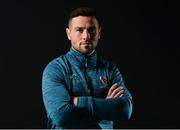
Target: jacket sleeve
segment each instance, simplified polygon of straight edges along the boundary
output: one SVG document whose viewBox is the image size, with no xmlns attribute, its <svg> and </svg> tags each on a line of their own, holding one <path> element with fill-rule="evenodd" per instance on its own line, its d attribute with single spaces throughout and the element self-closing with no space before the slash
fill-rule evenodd
<svg viewBox="0 0 180 130">
<path fill-rule="evenodd" d="M 98 98 L 93 98 L 93 102 L 88 104 L 93 104 L 93 110 L 91 111 L 96 118 L 100 120 L 107 120 L 114 121 L 127 120 L 131 117 L 133 105 L 132 102 L 132 97 L 126 86 L 125 87 L 124 82 L 121 74 L 118 68 L 115 66 L 112 72 L 113 72 L 111 76 L 111 85 L 115 83 L 118 83 L 118 85 L 123 87 L 124 89 L 124 95 L 121 97 L 108 99 Z M 88 97 L 78 97 L 78 107 L 83 106 L 83 107 L 88 106 L 83 104 L 85 102 L 84 100 Z"/>
<path fill-rule="evenodd" d="M 62 70 L 63 68 L 54 63 L 49 63 L 43 72 L 42 81 L 42 94 L 44 103 L 48 116 L 56 127 L 72 128 L 76 128 L 78 126 L 83 128 L 83 126 L 87 126 L 92 124 L 95 123 L 95 119 L 94 121 L 92 114 L 87 110 L 92 108 L 88 107 L 78 107 L 73 105 L 71 101 L 71 97 L 68 91 L 64 78 Z M 92 100 L 92 98 L 90 97 L 86 99 L 88 100 Z"/>
</svg>

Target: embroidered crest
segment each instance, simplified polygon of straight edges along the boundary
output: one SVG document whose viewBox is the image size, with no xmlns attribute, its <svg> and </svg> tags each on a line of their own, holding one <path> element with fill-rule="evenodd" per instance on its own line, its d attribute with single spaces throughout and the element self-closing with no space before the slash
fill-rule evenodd
<svg viewBox="0 0 180 130">
<path fill-rule="evenodd" d="M 100 76 L 100 81 L 102 85 L 107 85 L 107 78 L 104 76 Z"/>
</svg>

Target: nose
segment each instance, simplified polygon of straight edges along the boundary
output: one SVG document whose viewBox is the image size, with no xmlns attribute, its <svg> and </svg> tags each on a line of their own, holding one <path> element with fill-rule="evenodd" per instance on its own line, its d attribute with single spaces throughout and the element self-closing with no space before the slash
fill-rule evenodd
<svg viewBox="0 0 180 130">
<path fill-rule="evenodd" d="M 90 35 L 88 31 L 86 30 L 84 30 L 82 36 L 83 40 L 85 40 L 90 39 Z"/>
</svg>

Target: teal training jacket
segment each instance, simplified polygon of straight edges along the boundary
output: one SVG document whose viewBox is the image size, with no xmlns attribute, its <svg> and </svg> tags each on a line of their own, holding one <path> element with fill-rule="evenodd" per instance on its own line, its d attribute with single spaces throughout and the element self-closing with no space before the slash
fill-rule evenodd
<svg viewBox="0 0 180 130">
<path fill-rule="evenodd" d="M 44 105 L 47 113 L 48 125 L 47 127 L 51 129 L 66 129 L 71 128 L 76 129 L 80 128 L 89 129 L 113 129 L 113 123 L 123 120 L 127 120 L 131 117 L 132 113 L 133 104 L 132 103 L 132 97 L 128 89 L 125 85 L 121 74 L 116 64 L 98 57 L 96 51 L 92 54 L 90 56 L 86 56 L 77 51 L 72 48 L 65 54 L 54 59 L 48 63 L 43 72 L 42 81 L 42 93 Z M 109 99 L 105 99 L 109 89 L 115 82 L 120 86 L 124 88 L 124 95 L 120 97 Z M 75 95 L 77 98 L 77 105 L 73 105 L 72 99 Z"/>
</svg>

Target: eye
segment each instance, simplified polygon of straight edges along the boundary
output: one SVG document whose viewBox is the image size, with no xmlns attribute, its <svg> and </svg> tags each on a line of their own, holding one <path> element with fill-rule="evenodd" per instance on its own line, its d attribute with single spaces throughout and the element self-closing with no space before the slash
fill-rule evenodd
<svg viewBox="0 0 180 130">
<path fill-rule="evenodd" d="M 88 32 L 92 35 L 96 34 L 96 28 L 92 28 L 88 29 Z"/>
<path fill-rule="evenodd" d="M 82 33 L 83 31 L 83 29 L 81 28 L 77 28 L 76 31 Z"/>
</svg>

